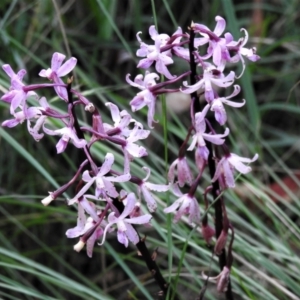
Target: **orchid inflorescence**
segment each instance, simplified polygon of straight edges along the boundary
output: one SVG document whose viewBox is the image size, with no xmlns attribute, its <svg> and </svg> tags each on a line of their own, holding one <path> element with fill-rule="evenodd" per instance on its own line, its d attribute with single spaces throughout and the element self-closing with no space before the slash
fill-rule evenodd
<svg viewBox="0 0 300 300">
<path fill-rule="evenodd" d="M 42 202 L 46 206 L 60 196 L 80 178 L 80 182 L 72 199 L 67 199 L 68 205 L 76 205 L 78 213 L 77 224 L 66 232 L 68 238 L 79 238 L 79 242 L 73 247 L 77 252 L 87 245 L 87 255 L 91 257 L 96 240 L 101 246 L 107 237 L 116 227 L 118 241 L 127 247 L 129 243 L 138 244 L 141 240 L 134 225 L 150 225 L 152 214 L 158 208 L 153 192 L 164 192 L 171 190 L 177 198 L 169 207 L 164 208 L 164 213 L 175 213 L 174 222 L 178 222 L 183 215 L 188 215 L 189 223 L 202 226 L 202 234 L 208 244 L 216 232 L 208 223 L 206 214 L 201 220 L 199 203 L 196 193 L 202 174 L 211 159 L 215 165 L 215 171 L 212 177 L 212 183 L 218 183 L 218 195 L 226 189 L 235 187 L 234 169 L 243 174 L 250 172 L 251 168 L 245 164 L 257 160 L 257 154 L 252 159 L 241 157 L 229 151 L 224 141 L 231 131 L 226 126 L 223 132 L 217 134 L 213 124 L 226 125 L 227 119 L 225 105 L 238 108 L 245 104 L 245 100 L 238 102 L 228 100 L 239 94 L 241 87 L 233 82 L 241 76 L 245 68 L 244 56 L 253 62 L 259 59 L 255 48 L 247 49 L 245 45 L 249 39 L 246 29 L 241 29 L 245 36 L 236 41 L 230 33 L 223 34 L 226 24 L 222 17 L 216 16 L 216 28 L 212 31 L 203 24 L 192 23 L 187 34 L 179 27 L 173 35 L 159 34 L 154 26 L 150 26 L 149 33 L 154 43 L 147 45 L 141 38 L 141 31 L 136 35 L 140 46 L 136 53 L 141 59 L 136 67 L 146 70 L 144 75 L 139 74 L 132 81 L 128 73 L 126 80 L 128 84 L 140 90 L 130 102 L 131 110 L 135 112 L 147 106 L 147 124 L 151 130 L 155 121 L 155 108 L 158 95 L 180 91 L 191 96 L 191 126 L 179 152 L 178 157 L 170 166 L 168 174 L 168 184 L 155 184 L 148 182 L 151 170 L 145 167 L 146 178 L 142 179 L 131 173 L 131 164 L 134 158 L 140 158 L 148 155 L 146 148 L 138 143 L 149 136 L 150 131 L 146 129 L 125 110 L 120 111 L 116 103 L 106 103 L 113 121 L 109 124 L 103 122 L 98 108 L 79 92 L 71 87 L 72 79 L 66 83 L 60 78 L 69 74 L 76 67 L 77 59 L 72 57 L 63 63 L 65 55 L 56 52 L 52 55 L 51 68 L 40 71 L 39 76 L 49 79 L 51 83 L 27 85 L 22 81 L 27 71 L 14 72 L 10 65 L 3 65 L 3 69 L 10 78 L 11 85 L 9 91 L 0 98 L 10 104 L 10 112 L 13 118 L 3 122 L 1 126 L 14 127 L 26 121 L 28 131 L 36 141 L 40 141 L 45 135 L 61 136 L 56 145 L 57 153 L 63 153 L 70 142 L 84 152 L 86 159 L 82 162 L 73 178 L 63 186 L 49 194 Z M 118 172 L 112 168 L 116 157 L 111 153 L 107 153 L 103 162 L 99 164 L 89 152 L 93 144 L 107 142 L 118 147 L 124 158 L 123 172 Z M 233 242 L 233 228 L 227 217 L 224 201 L 222 199 L 222 232 L 218 235 L 214 251 L 217 256 L 225 249 L 228 229 L 231 229 Z M 66 105 L 66 112 L 62 113 L 51 107 L 44 96 L 40 97 L 36 91 L 51 87 L 56 94 Z M 172 74 L 169 69 L 174 62 L 174 55 L 188 64 L 197 63 L 197 74 L 187 71 L 177 76 Z M 82 104 L 86 111 L 93 115 L 91 127 L 80 126 L 73 108 Z M 186 151 L 194 151 L 197 176 L 193 175 L 186 157 Z M 133 182 L 137 187 L 137 192 L 120 190 L 115 184 Z M 242 62 L 242 73 L 237 76 L 234 71 L 227 72 L 226 65 L 235 63 Z M 234 88 L 230 96 L 219 96 L 219 88 Z M 204 94 L 205 102 L 202 110 L 195 109 L 199 103 L 199 94 Z M 222 271 L 229 278 L 231 263 L 229 261 Z M 229 280 L 223 280 L 224 284 L 218 285 L 218 291 L 225 291 Z M 61 123 L 61 128 L 54 128 L 51 119 L 56 119 Z M 208 187 L 204 195 L 206 210 L 208 207 L 207 193 L 213 188 Z M 141 205 L 143 199 L 150 213 L 146 213 Z M 189 191 L 184 193 L 179 189 L 190 185 Z M 190 84 L 181 80 L 192 75 Z M 171 89 L 165 88 L 170 84 L 179 86 Z M 207 118 L 211 110 L 215 119 Z M 168 80 L 159 82 L 160 75 Z M 155 66 L 156 73 L 151 70 Z M 212 152 L 217 146 L 219 150 Z M 39 105 L 33 106 L 34 101 Z"/>
</svg>

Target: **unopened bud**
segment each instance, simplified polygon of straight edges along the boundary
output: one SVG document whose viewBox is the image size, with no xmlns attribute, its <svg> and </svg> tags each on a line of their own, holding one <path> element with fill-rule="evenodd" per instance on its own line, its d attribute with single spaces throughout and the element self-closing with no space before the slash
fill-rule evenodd
<svg viewBox="0 0 300 300">
<path fill-rule="evenodd" d="M 73 82 L 74 77 L 72 76 L 67 79 L 67 83 L 70 84 Z"/>
<path fill-rule="evenodd" d="M 215 229 L 208 225 L 209 224 L 203 225 L 202 223 L 202 229 L 201 227 L 202 235 L 207 244 L 210 245 L 211 241 L 212 237 L 213 238 L 215 234 Z"/>
<path fill-rule="evenodd" d="M 157 257 L 158 253 L 158 248 L 156 249 L 155 250 L 152 255 L 151 258 L 154 262 L 155 261 Z"/>
<path fill-rule="evenodd" d="M 223 229 L 215 245 L 214 251 L 216 255 L 220 255 L 225 247 L 226 245 L 227 238 L 228 232 L 227 232 L 224 230 Z"/>
</svg>

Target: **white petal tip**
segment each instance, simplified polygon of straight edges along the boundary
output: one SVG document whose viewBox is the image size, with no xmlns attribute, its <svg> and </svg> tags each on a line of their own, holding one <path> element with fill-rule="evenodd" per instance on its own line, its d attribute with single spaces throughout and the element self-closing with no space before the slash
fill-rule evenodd
<svg viewBox="0 0 300 300">
<path fill-rule="evenodd" d="M 81 240 L 75 245 L 74 245 L 73 249 L 77 252 L 80 252 L 84 246 L 86 244 Z"/>
<path fill-rule="evenodd" d="M 88 103 L 85 107 L 85 111 L 87 111 L 91 113 L 93 113 L 95 111 L 95 107 L 92 103 Z"/>
<path fill-rule="evenodd" d="M 53 195 L 50 195 L 48 196 L 42 200 L 41 199 L 41 203 L 45 206 L 47 206 L 55 199 L 51 196 Z"/>
</svg>

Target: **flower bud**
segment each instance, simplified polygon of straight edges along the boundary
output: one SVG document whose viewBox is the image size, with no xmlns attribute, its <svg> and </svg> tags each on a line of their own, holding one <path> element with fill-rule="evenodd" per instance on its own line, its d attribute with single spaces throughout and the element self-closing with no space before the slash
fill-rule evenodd
<svg viewBox="0 0 300 300">
<path fill-rule="evenodd" d="M 211 240 L 215 234 L 215 229 L 210 226 L 207 224 L 202 224 L 202 229 L 201 227 L 202 235 L 204 239 L 208 245 L 211 243 Z"/>
<path fill-rule="evenodd" d="M 230 269 L 226 266 L 225 266 L 222 271 L 219 275 L 218 277 L 219 277 L 217 281 L 217 291 L 220 292 L 226 292 L 228 287 L 230 273 Z"/>
<path fill-rule="evenodd" d="M 214 251 L 216 255 L 220 255 L 225 247 L 227 239 L 228 234 L 228 230 L 224 231 L 226 230 L 223 229 L 215 245 Z"/>
<path fill-rule="evenodd" d="M 217 290 L 219 293 L 224 292 L 227 290 L 230 276 L 230 269 L 228 266 L 224 266 L 223 270 L 220 272 L 218 276 L 214 277 L 210 277 L 202 273 L 202 276 L 204 280 L 207 280 L 211 282 L 215 282 L 216 280 Z"/>
</svg>

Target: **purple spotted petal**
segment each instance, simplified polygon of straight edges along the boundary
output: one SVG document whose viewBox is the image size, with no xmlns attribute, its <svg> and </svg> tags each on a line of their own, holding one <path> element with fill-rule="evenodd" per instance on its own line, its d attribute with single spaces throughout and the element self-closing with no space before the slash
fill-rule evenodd
<svg viewBox="0 0 300 300">
<path fill-rule="evenodd" d="M 111 153 L 107 153 L 105 157 L 105 159 L 103 163 L 97 176 L 102 176 L 106 174 L 110 171 L 112 166 L 114 162 L 114 155 Z"/>
</svg>

